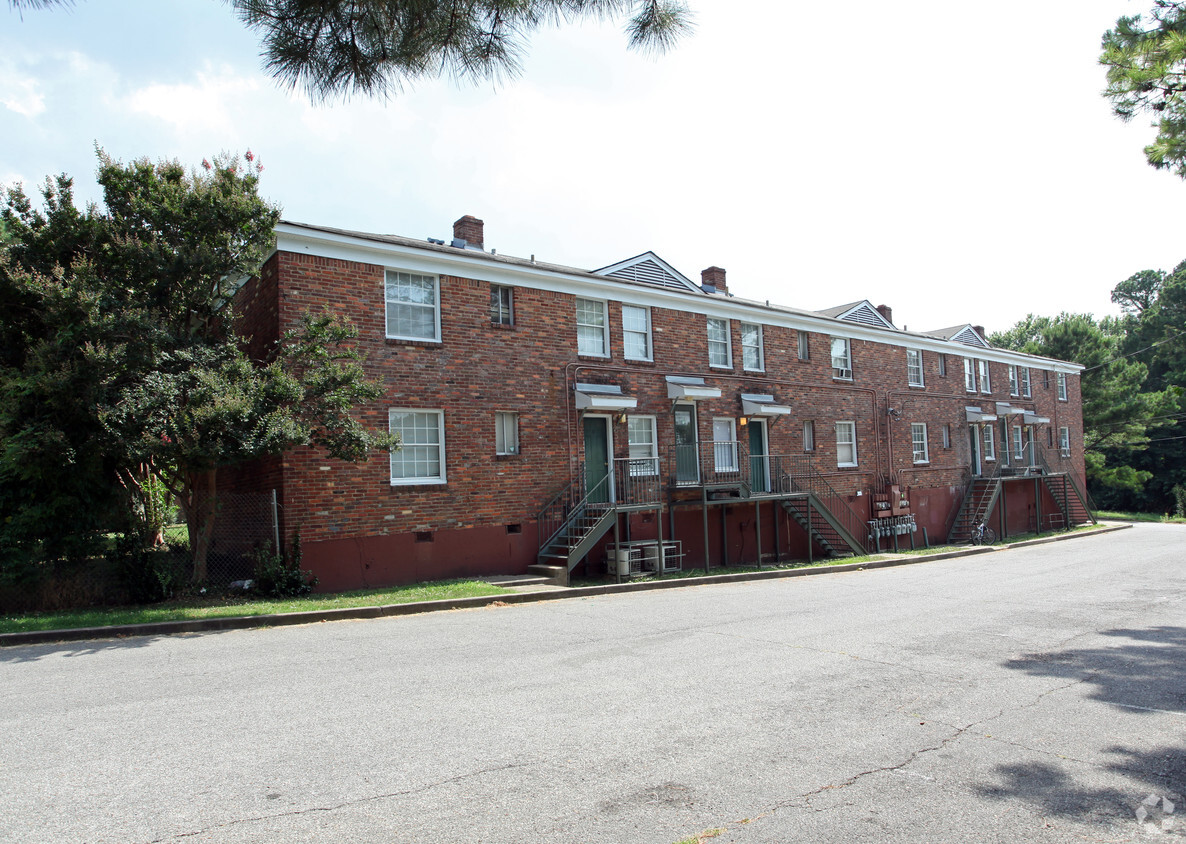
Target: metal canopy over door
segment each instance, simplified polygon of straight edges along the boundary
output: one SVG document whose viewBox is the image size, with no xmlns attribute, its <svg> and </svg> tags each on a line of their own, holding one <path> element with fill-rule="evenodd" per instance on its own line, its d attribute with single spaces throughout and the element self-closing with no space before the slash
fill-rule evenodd
<svg viewBox="0 0 1186 844">
<path fill-rule="evenodd" d="M 681 403 L 674 406 L 674 422 L 676 461 L 676 479 L 678 484 L 694 485 L 700 483 L 699 466 L 697 428 L 695 404 Z"/>
<path fill-rule="evenodd" d="M 610 418 L 606 416 L 586 415 L 583 420 L 583 428 L 585 459 L 585 487 L 590 503 L 605 503 L 611 501 L 613 492 L 609 457 L 611 450 Z"/>
<path fill-rule="evenodd" d="M 770 492 L 767 446 L 766 420 L 758 419 L 751 419 L 748 424 L 749 438 L 750 467 L 751 489 L 755 492 Z"/>
</svg>

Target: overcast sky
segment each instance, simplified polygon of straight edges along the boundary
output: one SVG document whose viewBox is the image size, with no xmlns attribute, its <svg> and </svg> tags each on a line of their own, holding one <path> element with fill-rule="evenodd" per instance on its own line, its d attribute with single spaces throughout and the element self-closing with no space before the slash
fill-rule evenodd
<svg viewBox="0 0 1186 844">
<path fill-rule="evenodd" d="M 82 199 L 96 199 L 94 144 L 117 158 L 176 158 L 193 167 L 216 152 L 254 150 L 265 165 L 261 190 L 290 220 L 417 237 L 447 237 L 456 218 L 470 213 L 486 221 L 486 244 L 503 252 L 592 270 L 651 249 L 693 280 L 710 264 L 726 267 L 732 293 L 812 310 L 864 299 L 891 305 L 897 326 L 921 331 L 970 322 L 1001 331 L 1031 313 L 1115 312 L 1108 295 L 1115 284 L 1142 268 L 1171 268 L 1184 258 L 1184 181 L 1146 166 L 1141 149 L 1153 135 L 1145 119 L 1119 124 L 1099 94 L 1105 81 L 1098 57 L 1100 36 L 1120 15 L 1148 11 L 1147 0 L 1000 0 L 994 3 L 848 1 L 841 6 L 792 0 L 689 0 L 697 14 L 696 35 L 657 60 L 629 53 L 620 22 L 549 30 L 534 38 L 522 76 L 498 86 L 424 82 L 390 100 L 315 105 L 279 87 L 261 71 L 258 42 L 223 3 L 212 0 L 80 0 L 72 11 L 0 13 L 0 183 L 36 188 L 48 173 L 69 172 Z"/>
</svg>

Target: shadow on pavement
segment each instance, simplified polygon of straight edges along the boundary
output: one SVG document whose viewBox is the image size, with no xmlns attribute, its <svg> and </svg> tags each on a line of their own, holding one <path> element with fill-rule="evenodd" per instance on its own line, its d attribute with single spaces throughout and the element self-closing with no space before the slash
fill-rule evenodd
<svg viewBox="0 0 1186 844">
<path fill-rule="evenodd" d="M 0 647 L 0 663 L 15 663 L 32 662 L 53 656 L 72 657 L 83 657 L 115 650 L 123 650 L 146 647 L 165 636 L 132 636 L 126 638 L 53 643 Z"/>
</svg>

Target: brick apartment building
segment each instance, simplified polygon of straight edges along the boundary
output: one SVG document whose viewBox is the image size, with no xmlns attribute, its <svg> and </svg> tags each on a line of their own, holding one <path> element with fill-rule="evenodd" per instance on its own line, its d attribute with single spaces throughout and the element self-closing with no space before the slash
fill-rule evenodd
<svg viewBox="0 0 1186 844">
<path fill-rule="evenodd" d="M 369 375 L 384 385 L 385 398 L 361 411 L 365 424 L 399 432 L 403 448 L 354 466 L 307 448 L 224 474 L 223 489 L 277 490 L 286 536 L 300 529 L 305 561 L 329 591 L 468 575 L 546 571 L 562 581 L 580 563 L 624 574 L 631 567 L 728 565 L 852 553 L 902 543 L 961 541 L 982 520 L 1003 536 L 1086 521 L 1079 365 L 989 347 L 980 328 L 969 324 L 929 333 L 898 330 L 888 307 L 861 301 L 818 313 L 744 299 L 729 292 L 724 269 L 709 267 L 696 284 L 650 252 L 591 272 L 484 250 L 483 222 L 467 215 L 456 222 L 451 242 L 371 234 L 286 222 L 278 226 L 276 251 L 237 296 L 236 309 L 257 353 L 310 310 L 332 309 L 355 322 Z"/>
</svg>

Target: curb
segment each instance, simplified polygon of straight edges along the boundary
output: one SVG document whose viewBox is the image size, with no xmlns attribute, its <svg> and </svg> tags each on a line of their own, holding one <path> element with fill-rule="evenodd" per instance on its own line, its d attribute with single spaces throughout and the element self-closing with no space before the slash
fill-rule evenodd
<svg viewBox="0 0 1186 844">
<path fill-rule="evenodd" d="M 1132 528 L 1132 523 L 1111 523 L 1097 529 L 994 546 L 983 546 L 906 558 L 874 559 L 866 562 L 705 576 L 692 578 L 577 587 L 559 591 L 545 591 L 374 606 L 287 613 L 228 617 L 53 630 L 0 633 L 0 647 L 131 637 L 234 630 L 413 615 L 431 612 L 539 602 L 677 588 L 853 572 L 869 569 L 881 569 L 984 554 L 1096 535 Z"/>
</svg>

